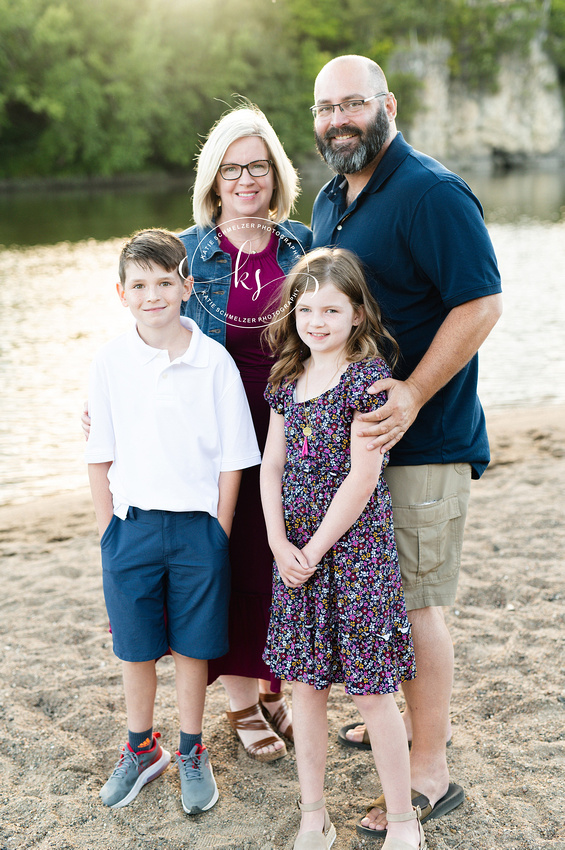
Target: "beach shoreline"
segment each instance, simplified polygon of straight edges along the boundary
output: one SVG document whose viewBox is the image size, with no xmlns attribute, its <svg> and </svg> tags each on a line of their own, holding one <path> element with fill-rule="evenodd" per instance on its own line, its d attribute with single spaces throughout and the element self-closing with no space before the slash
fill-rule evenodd
<svg viewBox="0 0 565 850">
<path fill-rule="evenodd" d="M 287 758 L 269 765 L 249 760 L 228 726 L 225 716 L 226 698 L 218 682 L 208 689 L 204 730 L 220 792 L 220 802 L 208 813 L 190 818 L 181 809 L 177 768 L 172 766 L 124 809 L 112 811 L 102 805 L 97 794 L 112 768 L 124 739 L 125 721 L 119 662 L 113 656 L 102 594 L 99 551 L 94 514 L 87 486 L 78 490 L 0 507 L 0 549 L 2 556 L 0 727 L 4 746 L 1 750 L 0 848 L 75 848 L 79 850 L 214 848 L 276 850 L 291 848 L 298 825 L 296 764 L 292 747 Z M 565 548 L 565 405 L 486 411 L 493 461 L 480 482 L 473 482 L 457 603 L 445 613 L 455 645 L 456 671 L 452 704 L 453 746 L 447 751 L 452 780 L 464 786 L 466 798 L 459 810 L 425 825 L 430 850 L 541 850 L 564 850 L 565 838 L 562 780 L 565 763 L 565 691 L 562 667 L 565 620 L 563 554 Z M 367 802 L 379 794 L 379 783 L 369 753 L 342 748 L 335 742 L 338 727 L 357 718 L 342 686 L 334 686 L 329 703 L 330 740 L 326 798 L 338 835 L 336 848 L 381 847 L 379 842 L 362 842 L 353 829 Z M 172 662 L 167 658 L 158 663 L 159 685 L 154 722 L 168 750 L 177 748 L 178 729 Z"/>
</svg>

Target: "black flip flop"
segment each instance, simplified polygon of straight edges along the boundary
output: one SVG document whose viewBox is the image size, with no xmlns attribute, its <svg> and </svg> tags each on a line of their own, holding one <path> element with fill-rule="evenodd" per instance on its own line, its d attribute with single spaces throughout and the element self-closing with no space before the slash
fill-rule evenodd
<svg viewBox="0 0 565 850">
<path fill-rule="evenodd" d="M 420 806 L 422 813 L 421 822 L 423 823 L 427 820 L 441 817 L 458 807 L 465 801 L 465 794 L 462 787 L 454 783 L 449 783 L 448 789 L 445 795 L 436 802 L 429 812 L 424 815 L 422 806 L 422 802 L 425 803 L 424 808 L 430 806 L 428 798 L 422 794 L 413 801 L 414 805 Z"/>
<path fill-rule="evenodd" d="M 368 733 L 366 727 L 361 742 L 349 740 L 346 736 L 347 732 L 362 724 L 358 722 L 345 725 L 338 732 L 337 738 L 339 745 L 362 750 L 372 750 Z M 451 739 L 446 742 L 446 747 L 450 747 L 452 743 Z M 409 742 L 409 750 L 411 747 L 411 742 Z"/>
<path fill-rule="evenodd" d="M 436 802 L 435 806 L 432 807 L 427 796 L 416 791 L 412 790 L 412 805 L 420 807 L 422 813 L 420 820 L 422 824 L 428 820 L 444 816 L 456 808 L 464 802 L 465 794 L 462 787 L 454 783 L 449 783 L 448 789 L 445 795 Z M 360 822 L 356 824 L 356 832 L 365 837 L 377 838 L 381 839 L 386 836 L 388 830 L 374 830 L 364 826 Z"/>
</svg>

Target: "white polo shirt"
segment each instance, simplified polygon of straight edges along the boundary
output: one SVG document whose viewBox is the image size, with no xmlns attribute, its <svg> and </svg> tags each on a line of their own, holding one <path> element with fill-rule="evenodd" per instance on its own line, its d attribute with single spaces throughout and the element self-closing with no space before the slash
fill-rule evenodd
<svg viewBox="0 0 565 850">
<path fill-rule="evenodd" d="M 236 364 L 223 346 L 205 336 L 193 320 L 181 316 L 181 323 L 192 332 L 190 345 L 183 355 L 171 362 L 167 351 L 153 348 L 143 342 L 136 328 L 106 344 L 98 351 L 91 368 L 89 392 L 89 411 L 92 421 L 85 457 L 87 463 L 112 462 L 108 475 L 115 513 L 124 520 L 129 505 L 145 510 L 205 511 L 216 518 L 219 494 L 218 481 L 220 472 L 237 470 L 260 464 L 261 458 L 243 385 Z"/>
</svg>

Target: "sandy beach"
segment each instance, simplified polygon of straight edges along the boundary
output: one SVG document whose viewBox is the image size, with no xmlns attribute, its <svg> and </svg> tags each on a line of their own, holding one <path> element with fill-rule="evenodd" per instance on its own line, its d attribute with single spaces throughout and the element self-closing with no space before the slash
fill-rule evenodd
<svg viewBox="0 0 565 850">
<path fill-rule="evenodd" d="M 220 791 L 220 802 L 208 813 L 190 818 L 182 810 L 176 765 L 144 789 L 130 806 L 114 811 L 103 806 L 97 793 L 110 773 L 124 739 L 126 726 L 119 661 L 113 657 L 102 593 L 98 539 L 88 488 L 0 509 L 2 567 L 0 721 L 0 849 L 144 850 L 194 848 L 285 850 L 292 847 L 299 820 L 295 801 L 299 794 L 293 748 L 284 760 L 266 766 L 248 759 L 225 719 L 226 698 L 218 682 L 208 689 L 204 731 Z M 493 460 L 482 481 L 473 483 L 457 604 L 446 612 L 455 646 L 456 670 L 452 706 L 453 744 L 447 752 L 451 775 L 465 789 L 465 803 L 449 816 L 426 823 L 429 850 L 563 850 L 565 846 L 565 676 L 564 580 L 565 522 L 565 410 L 563 406 L 496 411 L 488 416 Z M 382 847 L 380 841 L 360 841 L 353 827 L 380 788 L 370 753 L 341 748 L 336 741 L 337 728 L 358 716 L 341 686 L 335 686 L 330 697 L 330 735 L 326 798 L 337 833 L 336 848 Z M 158 662 L 159 680 L 155 724 L 170 752 L 179 746 L 172 660 Z"/>
</svg>

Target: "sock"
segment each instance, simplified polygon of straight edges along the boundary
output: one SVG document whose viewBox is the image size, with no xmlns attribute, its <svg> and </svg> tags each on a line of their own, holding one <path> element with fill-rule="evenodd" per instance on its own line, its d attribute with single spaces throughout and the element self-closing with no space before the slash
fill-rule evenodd
<svg viewBox="0 0 565 850">
<path fill-rule="evenodd" d="M 197 735 L 186 733 L 181 730 L 180 735 L 179 752 L 184 755 L 189 755 L 196 744 L 202 745 L 202 733 L 196 734 Z"/>
<path fill-rule="evenodd" d="M 131 748 L 134 752 L 144 752 L 150 750 L 153 745 L 153 730 L 152 727 L 144 732 L 138 733 L 132 732 L 128 730 L 128 741 Z"/>
</svg>

